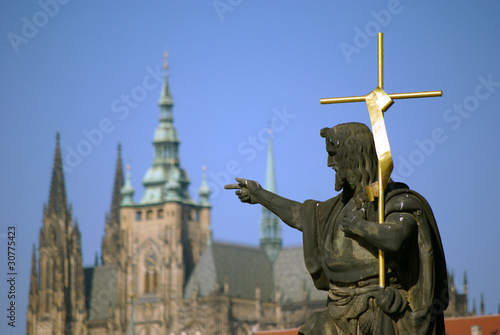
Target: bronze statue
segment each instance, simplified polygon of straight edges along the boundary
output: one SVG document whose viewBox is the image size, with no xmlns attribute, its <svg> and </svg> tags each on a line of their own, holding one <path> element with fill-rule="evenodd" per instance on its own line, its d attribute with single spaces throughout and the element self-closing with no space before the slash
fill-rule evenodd
<svg viewBox="0 0 500 335">
<path fill-rule="evenodd" d="M 328 291 L 327 308 L 312 314 L 300 329 L 299 334 L 444 334 L 443 312 L 448 305 L 447 274 L 444 255 L 439 234 L 432 210 L 424 198 L 401 183 L 390 181 L 385 190 L 385 223 L 378 224 L 377 202 L 368 200 L 366 187 L 377 181 L 377 157 L 372 133 L 366 125 L 359 123 L 348 123 L 321 130 L 320 135 L 326 139 L 327 165 L 336 171 L 335 190 L 342 193 L 326 201 L 307 200 L 303 203 L 287 199 L 265 190 L 255 181 L 236 178 L 237 184 L 226 185 L 225 189 L 237 189 L 236 194 L 242 202 L 253 204 L 260 203 L 281 218 L 288 225 L 302 232 L 305 263 L 317 289 Z M 385 270 L 386 274 L 385 287 L 381 287 L 378 281 L 379 271 L 377 258 L 379 249 L 384 251 L 386 256 Z"/>
</svg>

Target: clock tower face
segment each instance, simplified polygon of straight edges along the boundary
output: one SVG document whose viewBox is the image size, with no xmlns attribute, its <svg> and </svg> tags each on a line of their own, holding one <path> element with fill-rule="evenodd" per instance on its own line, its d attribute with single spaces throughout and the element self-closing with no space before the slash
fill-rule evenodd
<svg viewBox="0 0 500 335">
<path fill-rule="evenodd" d="M 156 269 L 157 259 L 156 253 L 151 249 L 149 249 L 146 251 L 145 258 L 145 264 L 146 268 L 148 271 L 152 271 Z"/>
</svg>

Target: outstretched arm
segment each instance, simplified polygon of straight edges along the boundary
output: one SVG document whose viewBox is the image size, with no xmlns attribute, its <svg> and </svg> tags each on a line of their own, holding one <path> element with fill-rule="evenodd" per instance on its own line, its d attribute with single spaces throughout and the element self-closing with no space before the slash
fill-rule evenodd
<svg viewBox="0 0 500 335">
<path fill-rule="evenodd" d="M 302 227 L 300 215 L 300 212 L 302 204 L 298 202 L 284 198 L 266 190 L 261 187 L 260 184 L 254 181 L 241 178 L 234 178 L 239 183 L 233 184 L 228 184 L 223 187 L 226 189 L 236 189 L 235 195 L 237 195 L 241 202 L 253 204 L 259 203 L 274 213 L 285 223 L 291 227 L 302 231 Z"/>
</svg>

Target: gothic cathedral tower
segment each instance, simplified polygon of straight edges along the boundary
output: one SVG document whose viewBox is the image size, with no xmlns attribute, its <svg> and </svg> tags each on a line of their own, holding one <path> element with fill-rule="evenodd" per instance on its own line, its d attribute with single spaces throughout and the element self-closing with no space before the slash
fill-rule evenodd
<svg viewBox="0 0 500 335">
<path fill-rule="evenodd" d="M 40 232 L 39 249 L 39 269 L 37 275 L 36 264 L 36 253 L 33 249 L 32 269 L 27 321 L 28 325 L 27 334 L 85 334 L 84 321 L 86 317 L 85 298 L 83 289 L 84 285 L 84 279 L 81 250 L 81 237 L 77 222 L 72 219 L 72 208 L 67 203 L 61 153 L 58 134 L 56 140 L 56 148 L 53 167 L 48 205 L 44 206 L 43 225 Z"/>
<path fill-rule="evenodd" d="M 205 179 L 199 191 L 200 203 L 195 202 L 189 195 L 188 188 L 190 181 L 187 173 L 181 166 L 179 158 L 179 140 L 173 122 L 173 101 L 170 90 L 166 71 L 159 102 L 160 111 L 159 124 L 154 134 L 154 157 L 152 165 L 143 177 L 144 193 L 139 203 L 133 201 L 134 189 L 131 184 L 129 167 L 124 185 L 120 188 L 120 196 L 115 190 L 124 183 L 119 177 L 122 173 L 120 151 L 117 165 L 111 212 L 107 219 L 102 258 L 104 265 L 118 264 L 123 274 L 123 294 L 118 293 L 128 304 L 126 311 L 128 328 L 136 333 L 164 333 L 170 329 L 175 328 L 177 305 L 183 298 L 184 287 L 187 280 L 211 236 L 209 191 Z M 119 214 L 115 214 L 118 207 L 114 203 L 120 198 Z"/>
</svg>

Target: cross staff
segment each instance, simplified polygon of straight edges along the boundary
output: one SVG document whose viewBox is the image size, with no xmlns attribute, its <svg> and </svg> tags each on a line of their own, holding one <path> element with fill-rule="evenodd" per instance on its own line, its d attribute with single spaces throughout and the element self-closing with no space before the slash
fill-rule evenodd
<svg viewBox="0 0 500 335">
<path fill-rule="evenodd" d="M 385 205 L 384 191 L 393 169 L 393 163 L 383 114 L 394 103 L 393 99 L 401 99 L 418 98 L 442 96 L 442 91 L 433 91 L 402 93 L 387 94 L 383 89 L 383 34 L 378 32 L 378 86 L 371 92 L 364 96 L 356 96 L 336 98 L 325 98 L 320 100 L 321 104 L 356 102 L 366 101 L 368 107 L 378 161 L 378 178 L 377 183 L 367 186 L 367 193 L 370 201 L 374 201 L 374 199 L 378 194 L 378 219 L 379 223 L 384 223 L 385 219 L 384 211 Z M 383 250 L 379 250 L 379 287 L 385 287 L 385 258 Z"/>
</svg>

